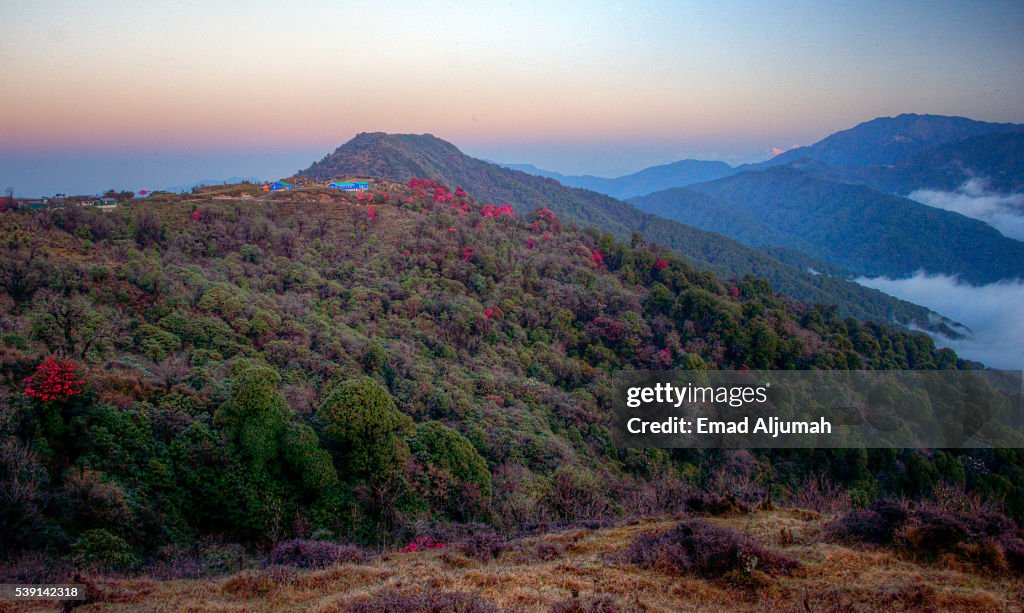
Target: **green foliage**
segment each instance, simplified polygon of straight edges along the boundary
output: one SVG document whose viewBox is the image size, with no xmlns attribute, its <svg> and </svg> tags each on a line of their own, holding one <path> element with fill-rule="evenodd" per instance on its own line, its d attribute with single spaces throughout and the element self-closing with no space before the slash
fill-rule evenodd
<svg viewBox="0 0 1024 613">
<path fill-rule="evenodd" d="M 237 290 L 229 285 L 220 283 L 212 286 L 202 294 L 198 304 L 199 308 L 206 311 L 218 314 L 227 321 L 233 320 L 242 313 L 244 306 L 243 298 Z"/>
<path fill-rule="evenodd" d="M 319 493 L 327 490 L 337 484 L 338 476 L 330 455 L 322 446 L 319 438 L 310 426 L 299 423 L 293 423 L 288 426 L 285 436 L 283 452 L 284 461 L 300 476 L 302 486 L 309 491 Z"/>
<path fill-rule="evenodd" d="M 242 456 L 250 465 L 254 471 L 261 472 L 268 470 L 281 451 L 281 445 L 290 417 L 285 400 L 276 389 L 281 377 L 273 369 L 262 367 L 249 367 L 237 374 L 232 382 L 229 399 L 216 414 L 216 421 L 227 438 L 236 445 Z"/>
<path fill-rule="evenodd" d="M 489 500 L 492 493 L 491 475 L 486 463 L 469 440 L 457 431 L 435 421 L 419 423 L 409 439 L 409 446 L 414 456 L 428 471 L 433 477 L 430 484 L 432 491 L 451 491 L 451 496 L 448 505 L 451 511 L 458 511 L 459 507 L 473 500 Z"/>
<path fill-rule="evenodd" d="M 323 437 L 335 457 L 335 461 L 342 475 L 377 481 L 386 480 L 397 474 L 409 453 L 409 448 L 403 437 L 412 430 L 412 419 L 398 411 L 388 391 L 376 381 L 367 376 L 339 383 L 326 397 L 316 413 L 323 426 Z"/>
<path fill-rule="evenodd" d="M 159 362 L 181 348 L 181 339 L 172 333 L 149 324 L 142 324 L 137 329 L 135 335 L 136 342 L 142 354 L 152 360 Z"/>
<path fill-rule="evenodd" d="M 127 541 L 103 529 L 86 530 L 72 546 L 75 561 L 79 564 L 90 566 L 96 566 L 106 570 L 130 570 L 139 564 L 139 558 Z"/>
</svg>

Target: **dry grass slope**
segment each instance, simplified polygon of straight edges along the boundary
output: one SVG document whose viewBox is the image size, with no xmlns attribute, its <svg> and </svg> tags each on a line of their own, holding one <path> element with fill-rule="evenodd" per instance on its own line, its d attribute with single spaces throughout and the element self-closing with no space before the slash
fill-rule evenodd
<svg viewBox="0 0 1024 613">
<path fill-rule="evenodd" d="M 216 579 L 175 581 L 96 579 L 101 601 L 79 607 L 76 611 L 440 611 L 763 611 L 862 611 L 893 610 L 1020 611 L 1024 596 L 1024 580 L 998 576 L 951 562 L 925 565 L 901 558 L 888 549 L 855 548 L 822 542 L 822 533 L 829 518 L 802 510 L 775 510 L 707 520 L 715 525 L 740 531 L 758 543 L 800 563 L 796 570 L 773 576 L 767 584 L 743 585 L 729 579 L 681 574 L 659 567 L 647 569 L 621 561 L 621 554 L 642 534 L 673 529 L 679 519 L 664 518 L 593 530 L 576 529 L 519 540 L 506 547 L 493 561 L 481 562 L 452 547 L 416 553 L 390 553 L 363 564 L 345 564 L 318 571 L 300 571 L 290 567 L 273 566 Z"/>
</svg>

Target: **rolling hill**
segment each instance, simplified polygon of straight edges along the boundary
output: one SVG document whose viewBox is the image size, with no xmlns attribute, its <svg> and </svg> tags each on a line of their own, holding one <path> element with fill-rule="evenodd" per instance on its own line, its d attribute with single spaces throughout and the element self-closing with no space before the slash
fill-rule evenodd
<svg viewBox="0 0 1024 613">
<path fill-rule="evenodd" d="M 566 220 L 582 226 L 594 226 L 626 241 L 637 233 L 684 256 L 696 266 L 729 277 L 751 275 L 768 280 L 775 289 L 805 302 L 837 305 L 844 315 L 865 319 L 891 321 L 933 327 L 934 315 L 926 309 L 842 279 L 813 275 L 785 264 L 769 255 L 728 238 L 645 212 L 625 202 L 591 191 L 566 187 L 553 180 L 506 168 L 465 155 L 455 145 L 430 135 L 362 133 L 301 172 L 300 176 L 321 180 L 347 176 L 378 177 L 403 182 L 415 177 L 423 177 L 462 187 L 486 200 L 514 203 L 516 209 L 523 212 L 547 207 Z"/>
</svg>

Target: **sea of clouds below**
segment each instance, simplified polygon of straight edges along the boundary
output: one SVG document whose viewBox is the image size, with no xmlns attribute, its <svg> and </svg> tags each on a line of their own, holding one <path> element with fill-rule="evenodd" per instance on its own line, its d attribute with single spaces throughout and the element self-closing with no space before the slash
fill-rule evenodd
<svg viewBox="0 0 1024 613">
<path fill-rule="evenodd" d="M 1024 193 L 1000 194 L 987 191 L 988 181 L 982 178 L 976 178 L 968 181 L 955 191 L 950 192 L 926 189 L 919 189 L 909 194 L 907 198 L 929 206 L 959 213 L 985 222 L 994 227 L 1006 236 L 1019 240 L 1024 240 Z"/>
<path fill-rule="evenodd" d="M 856 279 L 858 283 L 926 307 L 968 327 L 970 331 L 964 339 L 950 339 L 940 335 L 933 335 L 937 345 L 954 349 L 960 356 L 981 362 L 995 369 L 1024 370 L 1024 281 L 1005 281 L 983 286 L 973 286 L 959 282 L 955 276 L 931 275 L 920 272 L 908 279 L 892 279 L 884 277 Z"/>
</svg>

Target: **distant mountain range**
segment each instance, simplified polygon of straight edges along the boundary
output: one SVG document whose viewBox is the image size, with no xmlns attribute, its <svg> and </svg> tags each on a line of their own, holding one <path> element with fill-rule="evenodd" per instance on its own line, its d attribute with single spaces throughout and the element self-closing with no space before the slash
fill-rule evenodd
<svg viewBox="0 0 1024 613">
<path fill-rule="evenodd" d="M 512 203 L 520 213 L 543 207 L 551 209 L 565 220 L 584 226 L 591 226 L 628 240 L 635 232 L 688 258 L 695 265 L 729 277 L 741 277 L 748 274 L 766 279 L 778 290 L 802 301 L 838 305 L 843 314 L 863 319 L 885 320 L 931 327 L 935 316 L 926 309 L 842 279 L 809 273 L 784 263 L 778 258 L 725 237 L 642 211 L 627 203 L 592 191 L 564 186 L 554 179 L 536 176 L 466 156 L 452 144 L 431 135 L 362 133 L 298 174 L 306 177 L 323 180 L 344 176 L 380 177 L 403 182 L 413 177 L 426 177 L 453 186 L 461 186 L 482 199 Z"/>
<path fill-rule="evenodd" d="M 732 168 L 722 163 L 683 161 L 675 173 L 673 164 L 655 167 L 618 179 L 563 177 L 561 181 L 578 183 L 585 179 L 589 189 L 610 194 L 639 193 L 654 185 L 676 185 L 630 197 L 630 202 L 645 211 L 733 238 L 749 246 L 757 247 L 792 265 L 817 260 L 848 275 L 907 277 L 920 270 L 951 275 L 976 285 L 1006 279 L 1024 278 L 1024 245 L 989 226 L 991 206 L 979 208 L 980 214 L 965 207 L 959 210 L 983 220 L 971 219 L 954 212 L 928 206 L 903 198 L 919 190 L 957 191 L 969 182 L 993 195 L 1024 193 L 1024 125 L 976 121 L 960 117 L 907 114 L 875 119 L 826 137 L 815 144 L 785 152 L 766 162 Z M 716 179 L 697 181 L 697 169 L 723 174 Z M 638 181 L 637 177 L 658 177 L 658 181 Z M 1013 215 L 1015 210 L 1003 210 L 1000 215 Z"/>
<path fill-rule="evenodd" d="M 635 173 L 615 178 L 607 178 L 588 175 L 576 176 L 560 174 L 556 172 L 542 170 L 530 164 L 503 164 L 506 167 L 536 175 L 554 179 L 567 186 L 587 189 L 622 199 L 650 193 L 655 191 L 718 179 L 735 173 L 736 169 L 724 162 L 716 161 L 704 161 L 688 159 L 648 168 Z"/>
<path fill-rule="evenodd" d="M 918 189 L 954 190 L 970 179 L 981 178 L 992 191 L 1007 193 L 1024 191 L 1024 125 L 978 121 L 960 117 L 905 114 L 895 117 L 877 118 L 829 136 L 811 145 L 792 149 L 763 162 L 732 167 L 723 162 L 686 160 L 649 168 L 618 178 L 564 175 L 527 164 L 505 164 L 506 167 L 557 180 L 564 185 L 589 189 L 619 198 L 629 198 L 714 180 L 740 173 L 800 163 L 804 170 L 830 180 L 866 184 L 880 191 L 904 196 Z M 809 161 L 819 162 L 816 166 L 807 165 Z"/>
</svg>

